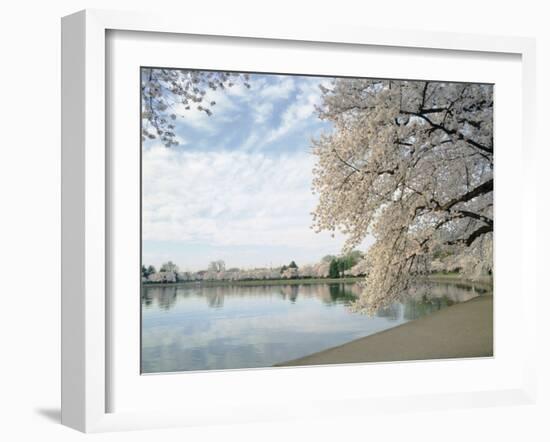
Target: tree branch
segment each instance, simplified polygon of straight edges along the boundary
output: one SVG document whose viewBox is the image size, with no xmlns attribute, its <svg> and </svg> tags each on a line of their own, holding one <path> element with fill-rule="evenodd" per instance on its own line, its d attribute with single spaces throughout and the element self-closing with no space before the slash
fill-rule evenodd
<svg viewBox="0 0 550 442">
<path fill-rule="evenodd" d="M 436 123 L 427 117 L 426 118 L 425 112 L 415 112 L 403 110 L 399 110 L 401 114 L 415 116 L 423 119 L 435 129 L 441 130 L 448 135 L 457 135 L 458 138 L 484 152 L 493 155 L 493 148 L 485 146 L 467 137 L 463 134 L 457 130 L 453 129 L 449 129 L 440 124 Z"/>
<path fill-rule="evenodd" d="M 439 210 L 443 210 L 447 211 L 460 202 L 464 202 L 469 201 L 476 197 L 493 191 L 493 179 L 490 179 L 468 192 L 459 197 L 453 199 L 443 205 L 441 205 L 435 201 L 434 201 L 437 205 Z"/>
<path fill-rule="evenodd" d="M 473 242 L 479 237 L 487 233 L 491 233 L 493 230 L 492 226 L 484 225 L 473 231 L 467 238 L 463 238 L 450 241 L 446 242 L 447 245 L 452 245 L 463 244 L 470 247 Z"/>
</svg>

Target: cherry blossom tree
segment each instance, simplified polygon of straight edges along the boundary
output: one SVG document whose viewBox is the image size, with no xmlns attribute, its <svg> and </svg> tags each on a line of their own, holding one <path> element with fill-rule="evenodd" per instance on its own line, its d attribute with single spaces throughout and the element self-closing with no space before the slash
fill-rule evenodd
<svg viewBox="0 0 550 442">
<path fill-rule="evenodd" d="M 298 274 L 300 278 L 312 278 L 317 276 L 315 267 L 311 264 L 301 265 L 298 271 Z"/>
<path fill-rule="evenodd" d="M 434 254 L 451 255 L 464 262 L 463 270 L 472 278 L 492 271 L 493 191 L 493 91 L 492 85 L 413 81 L 355 79 L 335 79 L 330 87 L 321 87 L 322 102 L 318 109 L 319 118 L 332 122 L 333 130 L 313 140 L 313 151 L 317 158 L 312 189 L 319 195 L 319 202 L 313 214 L 313 227 L 317 230 L 341 231 L 348 237 L 344 249 L 349 251 L 371 234 L 376 241 L 367 252 L 365 267 L 367 274 L 363 292 L 355 305 L 355 309 L 372 313 L 402 296 L 417 276 L 429 272 Z"/>
<path fill-rule="evenodd" d="M 173 283 L 177 281 L 177 276 L 176 272 L 170 271 L 159 271 L 148 276 L 147 280 L 150 282 L 159 283 Z"/>
<path fill-rule="evenodd" d="M 347 273 L 351 276 L 362 276 L 367 274 L 368 272 L 368 261 L 365 259 L 361 259 L 358 263 L 353 266 Z"/>
<path fill-rule="evenodd" d="M 213 108 L 217 103 L 213 100 L 207 100 L 207 91 L 225 90 L 239 83 L 250 89 L 248 74 L 244 74 L 229 72 L 152 68 L 141 68 L 141 77 L 142 135 L 142 140 L 159 139 L 167 147 L 179 145 L 175 131 L 177 118 L 184 118 L 184 112 L 193 109 L 203 112 L 210 116 Z"/>
<path fill-rule="evenodd" d="M 179 272 L 178 266 L 171 261 L 169 261 L 161 265 L 160 272 L 172 272 L 177 274 L 178 270 Z"/>
<path fill-rule="evenodd" d="M 224 272 L 226 267 L 225 264 L 226 263 L 222 260 L 215 260 L 217 261 L 212 261 L 209 265 L 208 270 L 214 272 Z"/>
<path fill-rule="evenodd" d="M 296 267 L 289 267 L 283 271 L 281 275 L 282 278 L 287 279 L 294 279 L 298 277 L 299 275 L 298 268 Z"/>
<path fill-rule="evenodd" d="M 316 264 L 314 264 L 314 272 L 315 276 L 320 277 L 327 277 L 329 276 L 329 272 L 330 262 L 324 261 L 321 262 Z"/>
</svg>

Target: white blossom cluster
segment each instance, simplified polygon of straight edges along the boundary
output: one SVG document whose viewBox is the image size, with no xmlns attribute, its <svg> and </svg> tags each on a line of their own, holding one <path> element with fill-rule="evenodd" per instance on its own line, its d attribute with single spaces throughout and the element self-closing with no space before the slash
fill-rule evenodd
<svg viewBox="0 0 550 442">
<path fill-rule="evenodd" d="M 456 266 L 473 278 L 492 271 L 493 193 L 493 89 L 491 85 L 414 81 L 351 79 L 336 79 L 330 88 L 322 88 L 323 101 L 318 110 L 320 118 L 330 121 L 335 129 L 313 140 L 313 150 L 318 159 L 314 171 L 313 189 L 319 196 L 319 202 L 313 214 L 315 231 L 340 229 L 347 237 L 345 251 L 355 247 L 370 233 L 376 240 L 367 253 L 365 265 L 368 270 L 363 293 L 355 305 L 355 309 L 372 313 L 401 297 L 416 276 L 434 270 L 431 265 Z"/>
<path fill-rule="evenodd" d="M 368 272 L 368 262 L 366 259 L 362 259 L 354 266 L 346 272 L 346 276 L 359 276 L 366 275 Z"/>
<path fill-rule="evenodd" d="M 148 282 L 161 283 L 167 283 L 176 282 L 177 280 L 177 276 L 175 272 L 171 271 L 166 272 L 162 271 L 158 271 L 160 272 L 153 273 L 147 277 Z"/>
<path fill-rule="evenodd" d="M 176 138 L 175 127 L 176 118 L 185 118 L 179 109 L 188 110 L 194 109 L 212 116 L 212 108 L 216 105 L 215 101 L 206 101 L 207 90 L 223 90 L 231 87 L 237 82 L 241 82 L 249 89 L 249 75 L 230 72 L 204 71 L 155 68 L 141 68 L 141 75 L 142 140 L 153 139 L 159 139 L 167 147 L 175 146 L 179 144 Z"/>
</svg>

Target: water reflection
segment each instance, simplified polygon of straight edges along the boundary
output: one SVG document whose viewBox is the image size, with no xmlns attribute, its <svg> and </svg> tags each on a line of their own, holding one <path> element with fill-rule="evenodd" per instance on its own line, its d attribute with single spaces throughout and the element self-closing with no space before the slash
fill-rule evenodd
<svg viewBox="0 0 550 442">
<path fill-rule="evenodd" d="M 478 287 L 445 283 L 426 282 L 412 288 L 403 300 L 380 310 L 372 317 L 350 312 L 348 307 L 361 292 L 358 284 L 318 284 L 203 287 L 196 285 L 144 287 L 142 291 L 142 371 L 147 372 L 158 372 L 217 369 L 263 367 L 293 359 L 381 331 L 434 312 L 458 302 L 463 302 L 481 294 L 483 290 Z"/>
<path fill-rule="evenodd" d="M 164 286 L 144 287 L 142 291 L 142 305 L 146 308 L 157 306 L 164 310 L 172 308 L 179 300 L 201 297 L 210 308 L 222 308 L 224 304 L 224 299 L 230 297 L 237 297 L 241 298 L 252 297 L 277 296 L 294 304 L 298 300 L 298 296 L 305 298 L 315 297 L 326 305 L 339 304 L 348 304 L 359 296 L 360 292 L 359 286 L 355 284 L 342 284 L 332 283 L 330 284 L 276 285 L 242 286 L 220 286 L 208 287 L 196 285 Z"/>
</svg>

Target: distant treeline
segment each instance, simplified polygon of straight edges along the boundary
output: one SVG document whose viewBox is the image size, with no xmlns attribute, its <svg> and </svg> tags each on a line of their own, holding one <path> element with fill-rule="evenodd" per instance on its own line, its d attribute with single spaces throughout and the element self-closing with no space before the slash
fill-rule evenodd
<svg viewBox="0 0 550 442">
<path fill-rule="evenodd" d="M 179 267 L 171 261 L 163 264 L 158 271 L 153 265 L 146 266 L 142 265 L 141 269 L 142 283 L 170 283 L 192 281 L 238 281 L 325 278 L 335 279 L 350 276 L 365 276 L 367 268 L 363 253 L 357 250 L 348 253 L 340 256 L 328 255 L 322 258 L 320 262 L 313 264 L 307 264 L 300 266 L 293 260 L 288 264 L 279 267 L 244 269 L 235 267 L 227 268 L 223 260 L 212 261 L 207 269 L 194 272 L 186 271 L 180 271 Z"/>
</svg>

